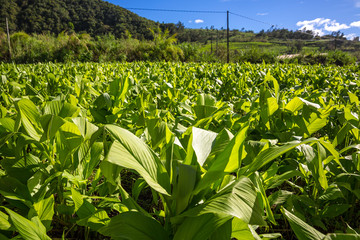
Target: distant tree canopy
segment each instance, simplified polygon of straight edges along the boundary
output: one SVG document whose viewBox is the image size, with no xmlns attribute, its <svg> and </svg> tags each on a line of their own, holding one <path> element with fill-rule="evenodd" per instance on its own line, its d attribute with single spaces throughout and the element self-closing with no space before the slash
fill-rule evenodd
<svg viewBox="0 0 360 240">
<path fill-rule="evenodd" d="M 180 22 L 176 23 L 158 23 L 139 16 L 136 14 L 121 7 L 102 0 L 0 0 L 0 31 L 5 29 L 5 18 L 8 18 L 11 33 L 23 31 L 29 34 L 35 33 L 58 34 L 64 31 L 81 33 L 85 32 L 93 36 L 111 34 L 118 38 L 122 38 L 131 35 L 133 38 L 150 40 L 154 38 L 150 31 L 159 27 L 164 33 L 167 29 L 170 35 L 177 34 L 176 36 L 179 42 L 194 42 L 203 43 L 225 41 L 226 37 L 226 30 L 222 28 L 217 30 L 212 27 L 204 29 L 193 29 L 185 28 L 184 24 Z M 315 33 L 309 30 L 299 31 L 294 31 L 286 29 L 279 29 L 271 27 L 269 30 L 262 30 L 258 33 L 243 29 L 230 31 L 230 41 L 236 42 L 255 41 L 288 40 L 309 40 L 314 38 L 319 39 L 319 35 L 315 37 Z M 338 39 L 344 39 L 344 35 L 339 32 L 334 32 L 330 37 Z M 335 48 L 341 43 L 337 45 L 333 44 Z"/>
<path fill-rule="evenodd" d="M 69 30 L 73 30 L 77 32 L 86 32 L 92 35 L 101 35 L 110 33 L 118 37 L 124 37 L 127 31 L 133 36 L 140 39 L 144 38 L 148 39 L 152 37 L 151 33 L 149 29 L 155 28 L 157 24 L 150 20 L 141 17 L 125 9 L 101 0 L 0 0 L 0 27 L 5 30 L 5 18 L 9 18 L 9 27 L 12 32 L 19 31 L 23 31 L 27 33 L 53 33 L 57 34 L 63 31 Z"/>
<path fill-rule="evenodd" d="M 286 40 L 290 39 L 303 40 L 308 40 L 313 39 L 316 35 L 313 31 L 309 30 L 301 31 L 300 30 L 294 31 L 282 28 L 283 29 L 275 28 L 270 28 L 269 30 L 265 31 L 266 30 L 262 30 L 255 36 L 258 37 L 262 37 L 266 36 L 269 38 Z"/>
</svg>

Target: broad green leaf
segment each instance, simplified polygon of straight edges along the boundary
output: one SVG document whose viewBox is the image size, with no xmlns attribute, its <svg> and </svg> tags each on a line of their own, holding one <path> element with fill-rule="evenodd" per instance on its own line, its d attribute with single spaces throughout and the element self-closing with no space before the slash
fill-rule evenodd
<svg viewBox="0 0 360 240">
<path fill-rule="evenodd" d="M 356 234 L 350 234 L 338 233 L 334 233 L 332 234 L 328 234 L 321 240 L 360 240 L 360 235 Z"/>
<path fill-rule="evenodd" d="M 147 128 L 149 133 L 151 137 L 152 148 L 155 149 L 160 145 L 161 145 L 166 138 L 166 134 L 168 130 L 169 131 L 166 123 L 161 121 L 160 119 L 150 119 L 146 121 Z"/>
<path fill-rule="evenodd" d="M 258 196 L 254 186 L 250 179 L 244 177 L 240 177 L 240 178 L 220 191 L 208 200 L 202 204 L 185 212 L 179 216 L 174 218 L 173 221 L 177 221 L 183 217 L 193 217 L 207 213 L 226 214 L 238 218 L 247 223 L 255 225 L 266 225 L 263 219 L 262 215 L 263 209 L 260 208 Z"/>
<path fill-rule="evenodd" d="M 326 190 L 328 187 L 328 182 L 325 173 L 323 163 L 324 155 L 326 155 L 325 150 L 319 142 L 318 141 L 314 148 L 308 145 L 304 145 L 300 146 L 300 148 L 304 155 L 307 162 L 307 166 L 308 166 L 315 180 L 322 188 Z M 331 143 L 330 146 L 332 146 Z"/>
<path fill-rule="evenodd" d="M 311 107 L 316 108 L 314 109 L 319 109 L 320 107 L 320 105 L 313 103 L 299 97 L 295 97 L 286 105 L 285 109 L 288 110 L 293 113 L 301 109 L 304 104 Z"/>
<path fill-rule="evenodd" d="M 215 230 L 215 232 L 211 235 L 210 240 L 227 240 L 231 239 L 232 229 L 232 220 L 228 220 L 227 222 Z"/>
<path fill-rule="evenodd" d="M 266 194 L 265 189 L 263 185 L 263 181 L 261 178 L 260 174 L 257 172 L 254 173 L 256 174 L 252 175 L 251 179 L 253 179 L 253 182 L 257 190 L 261 195 L 262 199 L 262 205 L 265 207 L 268 219 L 269 219 L 269 221 L 276 225 L 276 222 L 272 211 L 269 202 L 268 198 Z"/>
<path fill-rule="evenodd" d="M 316 113 L 313 113 L 308 121 L 306 119 L 307 123 L 308 124 L 306 124 L 308 136 L 310 136 L 314 133 L 321 129 L 325 126 L 326 126 L 327 122 L 327 118 L 323 117 L 318 117 Z"/>
<path fill-rule="evenodd" d="M 84 162 L 83 161 L 84 170 L 83 168 L 83 173 L 82 175 L 83 179 L 88 179 L 99 164 L 100 161 L 102 156 L 103 150 L 103 143 L 99 142 L 95 142 L 91 147 L 90 152 L 90 158 L 88 161 Z"/>
<path fill-rule="evenodd" d="M 276 98 L 272 98 L 274 97 L 270 98 L 267 98 L 268 112 L 268 116 L 270 116 L 274 114 L 278 109 L 279 108 Z"/>
<path fill-rule="evenodd" d="M 203 119 L 211 116 L 217 109 L 217 108 L 215 105 L 215 98 L 210 95 L 206 94 L 200 94 L 198 97 L 197 101 L 197 105 L 194 106 L 194 111 L 198 119 Z"/>
<path fill-rule="evenodd" d="M 0 233 L 0 239 L 5 240 L 10 240 L 10 239 L 10 238 L 9 238 L 4 235 Z M 12 240 L 15 240 L 20 238 L 15 238 L 17 237 L 11 239 Z M 0 105 L 0 107 L 1 107 L 1 106 Z"/>
<path fill-rule="evenodd" d="M 139 196 L 141 192 L 147 185 L 144 179 L 142 178 L 138 178 L 133 185 L 132 190 L 132 196 L 135 201 L 137 201 Z"/>
<path fill-rule="evenodd" d="M 327 206 L 323 209 L 322 214 L 323 217 L 330 218 L 334 218 L 346 212 L 351 206 L 352 205 L 346 204 L 333 204 L 328 206 Z"/>
<path fill-rule="evenodd" d="M 287 191 L 283 190 L 280 190 L 272 194 L 268 197 L 269 203 L 271 206 L 276 205 L 281 205 L 287 201 L 294 193 L 292 192 Z"/>
<path fill-rule="evenodd" d="M 211 152 L 204 165 L 202 166 L 206 169 L 207 169 L 212 165 L 213 161 L 214 158 L 223 152 L 226 147 L 232 139 L 234 136 L 229 130 L 225 129 L 224 129 L 220 131 L 216 138 L 211 150 Z"/>
<path fill-rule="evenodd" d="M 4 213 L 0 211 L 0 230 L 4 230 L 6 231 L 10 229 L 11 227 L 11 223 L 9 221 L 9 216 Z"/>
<path fill-rule="evenodd" d="M 114 164 L 127 168 L 133 169 L 139 173 L 152 188 L 160 193 L 167 195 L 170 195 L 170 178 L 159 158 L 152 152 L 144 142 L 128 131 L 115 125 L 106 125 L 106 128 L 115 140 L 109 151 L 106 161 L 108 161 Z"/>
<path fill-rule="evenodd" d="M 323 193 L 319 196 L 319 200 L 327 201 L 334 200 L 340 198 L 344 198 L 344 196 L 342 192 L 339 188 L 334 186 L 331 186 L 325 190 L 324 193 Z"/>
<path fill-rule="evenodd" d="M 323 141 L 324 140 L 320 140 L 321 145 L 327 149 L 332 155 L 335 159 L 335 160 L 341 167 L 341 164 L 339 160 L 340 153 L 339 155 L 339 153 L 331 143 Z"/>
<path fill-rule="evenodd" d="M 200 94 L 197 99 L 197 103 L 198 105 L 215 106 L 216 101 L 214 97 L 208 94 Z"/>
<path fill-rule="evenodd" d="M 282 211 L 284 215 L 289 222 L 291 227 L 298 239 L 315 240 L 322 240 L 325 236 L 325 235 L 315 229 L 290 212 L 288 211 L 284 208 L 282 208 Z"/>
<path fill-rule="evenodd" d="M 104 93 L 102 94 L 96 98 L 93 104 L 97 109 L 106 108 L 108 109 L 112 107 L 112 103 L 110 97 L 110 95 L 108 93 Z"/>
<path fill-rule="evenodd" d="M 114 239 L 121 238 L 119 239 L 138 240 L 140 239 L 145 240 L 164 240 L 169 239 L 168 234 L 159 223 L 155 220 L 151 218 L 147 217 L 142 214 L 138 212 L 125 212 L 113 217 L 107 225 L 99 229 L 98 231 L 105 236 L 108 236 Z"/>
<path fill-rule="evenodd" d="M 332 144 L 335 148 L 337 146 L 343 142 L 348 132 L 354 128 L 355 127 L 350 124 L 351 123 L 346 123 L 339 131 L 336 136 L 332 143 Z"/>
<path fill-rule="evenodd" d="M 277 175 L 271 178 L 266 181 L 265 182 L 266 189 L 271 189 L 276 188 L 282 184 L 284 183 L 284 181 L 288 180 L 294 177 L 298 176 L 302 177 L 304 175 L 299 171 L 295 170 L 291 170 L 279 175 Z"/>
<path fill-rule="evenodd" d="M 296 97 L 294 98 L 286 105 L 285 109 L 288 110 L 293 113 L 296 111 L 298 111 L 303 106 L 303 102 L 299 99 L 301 98 Z"/>
<path fill-rule="evenodd" d="M 282 235 L 279 233 L 271 233 L 267 234 L 262 234 L 258 235 L 262 238 L 261 239 L 265 240 L 276 239 L 282 238 Z"/>
<path fill-rule="evenodd" d="M 263 151 L 254 159 L 252 163 L 245 167 L 241 169 L 241 173 L 243 173 L 247 175 L 249 175 L 258 170 L 263 166 L 267 164 L 278 157 L 295 148 L 300 145 L 305 144 L 312 143 L 318 141 L 317 139 L 308 139 L 301 142 L 300 141 L 296 141 L 287 143 L 282 146 L 278 147 L 278 146 L 271 147 Z"/>
<path fill-rule="evenodd" d="M 42 223 L 35 223 L 29 220 L 9 209 L 4 207 L 5 210 L 10 217 L 11 221 L 14 225 L 17 230 L 24 239 L 31 240 L 51 240 L 51 238 L 47 236 L 45 231 L 42 231 L 46 228 L 44 226 L 40 227 L 37 225 Z"/>
<path fill-rule="evenodd" d="M 242 158 L 242 152 L 243 144 L 245 140 L 248 127 L 246 124 L 236 135 L 228 144 L 225 148 L 212 162 L 212 164 L 208 170 L 202 178 L 196 187 L 195 194 L 206 188 L 214 182 L 218 180 L 228 173 L 235 171 L 240 167 Z"/>
<path fill-rule="evenodd" d="M 46 141 L 44 140 L 52 139 L 55 135 L 56 133 L 63 124 L 65 124 L 65 120 L 57 116 L 51 115 L 45 115 L 41 117 L 41 124 L 44 130 L 44 132 L 42 136 L 41 141 Z"/>
<path fill-rule="evenodd" d="M 79 218 L 82 219 L 87 218 L 91 216 L 96 212 L 96 208 L 90 203 L 86 200 L 84 200 L 82 195 L 74 189 L 72 187 L 71 190 L 72 195 L 71 195 L 75 205 L 75 211 Z"/>
<path fill-rule="evenodd" d="M 122 204 L 124 204 L 128 209 L 132 211 L 136 211 L 139 212 L 148 217 L 152 217 L 151 216 L 149 213 L 139 206 L 139 204 L 131 197 L 130 196 L 124 189 L 120 184 L 119 189 L 121 196 Z"/>
<path fill-rule="evenodd" d="M 21 202 L 30 207 L 32 204 L 32 198 L 26 185 L 20 182 L 17 178 L 7 176 L 5 177 L 1 177 L 0 180 L 0 194 L 4 197 L 13 200 L 21 201 Z"/>
<path fill-rule="evenodd" d="M 231 217 L 221 214 L 214 214 L 208 213 L 199 216 L 186 218 L 182 224 L 178 228 L 173 239 L 176 240 L 190 239 L 195 240 L 200 240 L 209 239 L 214 232 L 229 221 Z"/>
<path fill-rule="evenodd" d="M 45 226 L 47 230 L 50 230 L 52 221 L 53 221 L 54 210 L 55 202 L 54 197 L 52 194 L 49 198 L 41 200 L 33 205 L 36 212 L 43 225 Z"/>
<path fill-rule="evenodd" d="M 123 168 L 117 165 L 107 161 L 102 161 L 100 165 L 100 168 L 103 175 L 104 175 L 108 182 L 115 186 L 117 186 L 121 184 L 121 179 L 120 175 L 121 171 Z"/>
<path fill-rule="evenodd" d="M 349 91 L 348 93 L 350 100 L 351 103 L 356 103 L 354 104 L 359 105 L 360 102 L 358 96 L 357 96 L 353 93 Z"/>
<path fill-rule="evenodd" d="M 63 101 L 57 100 L 53 100 L 55 101 L 47 102 L 44 108 L 44 115 L 53 115 L 58 116 L 62 118 L 72 117 L 76 117 L 78 112 L 79 112 L 79 108 L 73 105 Z"/>
<path fill-rule="evenodd" d="M 78 225 L 83 226 L 87 226 L 91 228 L 92 230 L 96 231 L 105 226 L 110 222 L 110 218 L 109 218 L 107 213 L 103 210 L 99 210 L 92 215 L 87 218 L 82 219 L 76 222 Z"/>
<path fill-rule="evenodd" d="M 118 77 L 117 76 L 114 80 L 110 82 L 110 95 L 114 100 L 114 104 L 112 104 L 116 107 L 120 107 L 121 105 L 124 101 L 128 92 L 130 85 L 130 73 L 127 73 L 129 74 L 123 76 L 122 78 Z"/>
<path fill-rule="evenodd" d="M 193 127 L 192 130 L 192 136 L 193 134 L 192 141 L 192 146 L 196 155 L 198 163 L 199 163 L 201 167 L 204 164 L 212 149 L 213 144 L 218 134 L 217 134 L 213 132 Z"/>
<path fill-rule="evenodd" d="M 1 118 L 0 121 L 0 126 L 4 128 L 5 129 L 7 130 L 5 131 L 14 132 L 15 130 L 15 121 L 9 118 Z"/>
<path fill-rule="evenodd" d="M 175 190 L 174 190 L 176 195 L 173 197 L 175 197 L 176 207 L 176 213 L 179 214 L 184 210 L 187 208 L 191 195 L 192 192 L 195 186 L 196 180 L 196 167 L 194 166 L 179 164 L 179 172 L 178 181 Z"/>
<path fill-rule="evenodd" d="M 232 233 L 231 237 L 234 238 L 236 238 L 238 240 L 254 240 L 254 238 L 248 226 L 248 224 L 241 220 L 237 218 L 234 218 L 232 222 Z"/>
<path fill-rule="evenodd" d="M 37 141 L 39 141 L 42 133 L 42 131 L 39 125 L 38 124 L 40 121 L 40 114 L 37 108 L 33 102 L 27 99 L 23 99 L 19 101 L 18 101 L 16 105 L 18 112 L 22 125 L 27 133 L 28 133 L 30 137 L 31 137 Z"/>
<path fill-rule="evenodd" d="M 275 96 L 277 101 L 279 99 L 279 95 L 280 87 L 277 80 L 272 76 L 270 71 L 268 71 L 265 77 L 265 81 L 272 81 L 274 88 Z"/>
</svg>

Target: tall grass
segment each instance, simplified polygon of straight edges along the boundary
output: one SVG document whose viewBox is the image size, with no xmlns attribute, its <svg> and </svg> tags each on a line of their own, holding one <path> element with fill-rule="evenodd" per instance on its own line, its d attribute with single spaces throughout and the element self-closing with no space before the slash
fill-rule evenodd
<svg viewBox="0 0 360 240">
<path fill-rule="evenodd" d="M 159 28 L 152 31 L 153 37 L 152 41 L 133 39 L 129 33 L 126 38 L 117 39 L 112 35 L 107 35 L 92 37 L 87 34 L 78 34 L 74 32 L 64 32 L 56 36 L 49 34 L 39 34 L 29 35 L 23 32 L 18 32 L 11 35 L 12 58 L 10 58 L 6 34 L 0 30 L 0 62 L 28 63 L 49 62 L 70 62 L 74 61 L 87 62 L 158 61 L 226 62 L 227 56 L 227 51 L 225 45 L 220 44 L 211 54 L 209 50 L 203 48 L 200 44 L 186 43 L 177 44 L 176 35 L 169 35 L 168 31 L 162 32 Z M 264 62 L 269 63 L 284 62 L 288 63 L 311 64 L 333 64 L 342 66 L 355 63 L 356 58 L 349 54 L 339 51 L 328 52 L 327 54 L 321 54 L 314 52 L 301 54 L 293 58 L 284 60 L 277 58 L 279 52 L 271 51 L 254 46 L 252 48 L 243 50 L 231 49 L 230 54 L 231 61 L 240 62 L 260 63 Z"/>
</svg>

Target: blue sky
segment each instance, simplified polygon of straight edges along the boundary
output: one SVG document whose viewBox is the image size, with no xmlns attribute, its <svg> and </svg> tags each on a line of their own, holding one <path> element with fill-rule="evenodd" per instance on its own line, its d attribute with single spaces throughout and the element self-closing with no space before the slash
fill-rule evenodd
<svg viewBox="0 0 360 240">
<path fill-rule="evenodd" d="M 253 30 L 257 32 L 263 29 L 268 30 L 272 24 L 279 28 L 285 28 L 295 30 L 303 28 L 315 31 L 320 35 L 328 34 L 334 31 L 341 31 L 349 38 L 356 36 L 360 36 L 360 0 L 206 0 L 197 1 L 193 0 L 160 0 L 156 1 L 136 0 L 107 0 L 110 2 L 125 8 L 141 8 L 164 9 L 198 10 L 203 11 L 228 11 L 242 15 L 268 24 L 261 23 L 234 15 L 230 15 L 230 28 Z M 130 10 L 141 16 L 160 22 L 171 22 L 176 23 L 180 21 L 184 23 L 186 27 L 193 28 L 202 28 L 214 26 L 216 28 L 226 27 L 226 14 L 185 13 L 171 12 L 163 12 L 135 10 Z"/>
</svg>

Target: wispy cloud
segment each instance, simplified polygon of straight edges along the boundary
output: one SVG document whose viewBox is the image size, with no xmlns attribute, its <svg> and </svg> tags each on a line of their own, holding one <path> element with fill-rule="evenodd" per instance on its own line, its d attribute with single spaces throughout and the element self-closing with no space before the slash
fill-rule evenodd
<svg viewBox="0 0 360 240">
<path fill-rule="evenodd" d="M 334 20 L 335 21 L 332 21 L 328 24 L 325 25 L 325 30 L 331 32 L 336 31 L 334 32 L 346 29 L 348 29 L 351 27 L 345 24 L 342 24 L 338 23 Z"/>
<path fill-rule="evenodd" d="M 204 23 L 204 20 L 200 19 L 196 19 L 194 22 L 197 24 Z"/>
<path fill-rule="evenodd" d="M 261 16 L 265 16 L 269 14 L 270 13 L 265 12 L 267 13 L 258 13 L 255 15 Z"/>
<path fill-rule="evenodd" d="M 355 0 L 354 3 L 355 1 L 355 6 L 356 8 L 360 8 L 360 0 Z"/>
<path fill-rule="evenodd" d="M 300 27 L 300 30 L 310 30 L 320 36 L 325 35 L 325 31 L 328 32 L 334 32 L 346 29 L 349 29 L 352 25 L 348 26 L 347 24 L 343 24 L 339 23 L 335 20 L 328 19 L 322 18 L 317 18 L 313 20 L 298 21 L 297 26 Z"/>
</svg>

